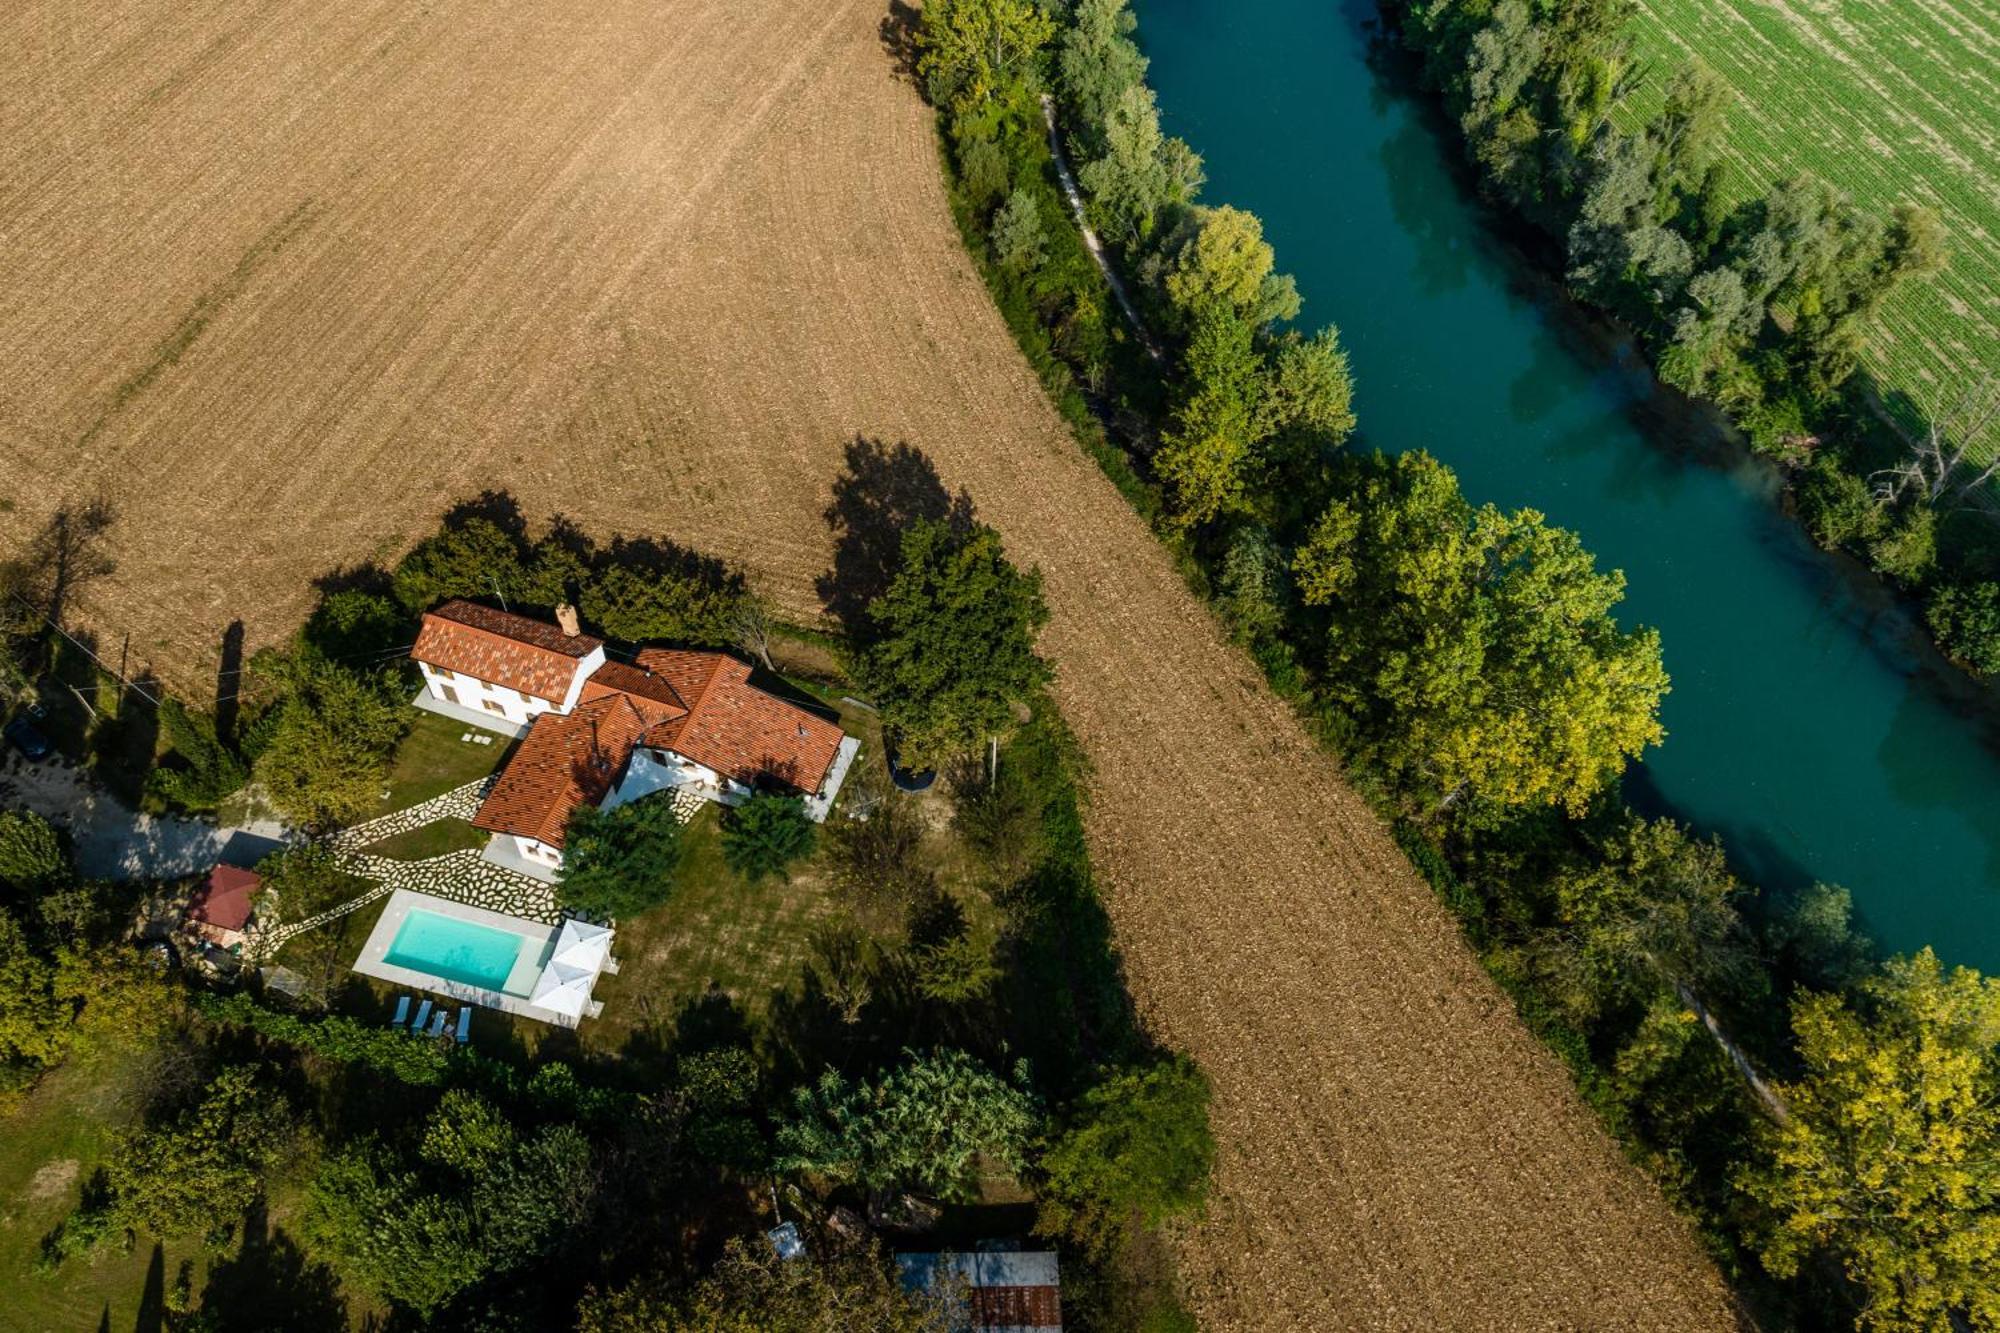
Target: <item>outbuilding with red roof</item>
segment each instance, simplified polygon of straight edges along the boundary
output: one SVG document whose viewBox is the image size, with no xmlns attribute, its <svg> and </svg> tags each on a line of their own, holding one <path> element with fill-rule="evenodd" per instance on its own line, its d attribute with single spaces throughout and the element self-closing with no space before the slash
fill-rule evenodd
<svg viewBox="0 0 2000 1333">
<path fill-rule="evenodd" d="M 190 900 L 184 918 L 186 926 L 199 936 L 224 949 L 234 949 L 242 944 L 255 915 L 255 898 L 261 887 L 261 878 L 254 871 L 233 865 L 217 864 Z"/>
</svg>

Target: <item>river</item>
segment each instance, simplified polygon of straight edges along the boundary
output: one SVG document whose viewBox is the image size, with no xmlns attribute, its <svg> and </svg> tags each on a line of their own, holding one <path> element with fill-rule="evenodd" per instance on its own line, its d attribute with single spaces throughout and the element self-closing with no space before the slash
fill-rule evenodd
<svg viewBox="0 0 2000 1333">
<path fill-rule="evenodd" d="M 1379 23 L 1367 0 L 1138 0 L 1140 33 L 1168 132 L 1186 138 L 1207 162 L 1206 199 L 1253 209 L 1305 299 L 1301 326 L 1337 323 L 1354 363 L 1361 448 L 1426 448 L 1455 468 L 1472 500 L 1535 508 L 1579 532 L 1603 565 L 1624 569 L 1630 582 L 1622 618 L 1659 627 L 1674 686 L 1662 712 L 1669 739 L 1627 778 L 1633 803 L 1722 835 L 1740 871 L 1780 893 L 1816 880 L 1848 886 L 1865 928 L 1896 952 L 1932 944 L 1944 958 L 2000 974 L 2000 742 L 1988 702 L 1937 661 L 1903 612 L 1846 562 L 1818 553 L 1776 503 L 1776 475 L 1662 396 L 1639 357 L 1576 310 L 1508 244 L 1469 192 L 1445 124 L 1410 84 L 1403 60 L 1370 58 Z"/>
</svg>

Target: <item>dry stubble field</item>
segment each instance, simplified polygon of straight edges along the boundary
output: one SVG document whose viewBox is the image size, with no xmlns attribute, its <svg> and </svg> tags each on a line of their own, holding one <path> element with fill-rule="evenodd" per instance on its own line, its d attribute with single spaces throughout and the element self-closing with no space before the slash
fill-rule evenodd
<svg viewBox="0 0 2000 1333">
<path fill-rule="evenodd" d="M 20 542 L 57 501 L 104 494 L 118 506 L 117 573 L 92 589 L 85 620 L 197 689 L 225 623 L 242 616 L 254 646 L 297 622 L 310 577 L 338 564 L 395 553 L 451 499 L 491 485 L 598 526 L 662 532 L 736 558 L 793 610 L 807 611 L 830 548 L 820 517 L 845 442 L 859 434 L 921 447 L 1047 579 L 1060 700 L 1096 766 L 1091 828 L 1136 994 L 1149 1019 L 1213 1073 L 1223 1154 L 1218 1201 L 1180 1248 L 1194 1306 L 1212 1328 L 1714 1328 L 1732 1321 L 1724 1289 L 1682 1225 L 1579 1105 L 1557 1063 L 1526 1034 L 1371 814 L 1184 590 L 1159 547 L 1066 436 L 992 311 L 947 219 L 927 112 L 884 54 L 879 0 L 562 0 L 487 6 L 372 0 L 306 7 L 273 0 L 17 0 L 0 15 L 0 48 L 13 54 L 0 98 L 0 360 L 1 540 Z"/>
</svg>

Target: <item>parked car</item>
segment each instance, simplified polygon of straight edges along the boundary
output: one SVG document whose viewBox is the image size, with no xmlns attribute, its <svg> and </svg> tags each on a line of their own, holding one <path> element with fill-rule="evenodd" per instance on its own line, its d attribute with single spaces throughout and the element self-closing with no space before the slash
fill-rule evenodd
<svg viewBox="0 0 2000 1333">
<path fill-rule="evenodd" d="M 32 762 L 38 762 L 47 757 L 54 751 L 52 745 L 39 729 L 26 717 L 18 717 L 0 729 L 0 733 L 10 745 Z"/>
</svg>

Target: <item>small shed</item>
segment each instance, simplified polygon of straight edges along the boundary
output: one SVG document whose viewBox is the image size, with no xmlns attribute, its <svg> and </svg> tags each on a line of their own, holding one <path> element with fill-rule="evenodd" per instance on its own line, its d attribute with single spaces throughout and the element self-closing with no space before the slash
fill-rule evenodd
<svg viewBox="0 0 2000 1333">
<path fill-rule="evenodd" d="M 185 917 L 188 928 L 202 938 L 224 949 L 235 949 L 243 943 L 246 931 L 254 918 L 254 897 L 261 887 L 261 878 L 250 869 L 219 863 L 191 899 Z"/>
<path fill-rule="evenodd" d="M 1059 1333 L 1062 1325 L 1058 1256 L 1054 1252 L 1001 1250 L 966 1253 L 909 1253 L 896 1256 L 901 1279 L 907 1289 L 924 1290 L 951 1279 L 965 1283 L 967 1305 L 962 1326 L 980 1333 Z"/>
</svg>

